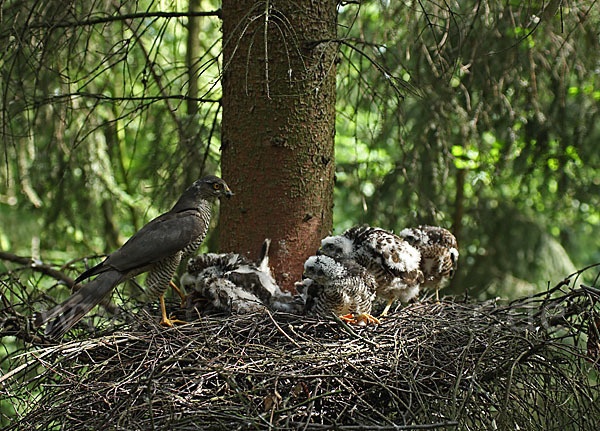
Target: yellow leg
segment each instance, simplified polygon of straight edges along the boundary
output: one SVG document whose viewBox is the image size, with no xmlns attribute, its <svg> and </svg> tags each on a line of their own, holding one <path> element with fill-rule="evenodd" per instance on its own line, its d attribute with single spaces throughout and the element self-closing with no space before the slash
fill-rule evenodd
<svg viewBox="0 0 600 431">
<path fill-rule="evenodd" d="M 181 323 L 182 324 L 187 323 L 187 322 L 175 319 L 172 319 L 167 317 L 164 295 L 161 295 L 159 299 L 160 303 L 161 313 L 162 319 L 161 317 L 160 325 L 172 327 L 177 323 Z"/>
<path fill-rule="evenodd" d="M 380 324 L 380 321 L 376 318 L 367 313 L 362 313 L 364 314 L 361 314 L 356 318 L 357 324 L 362 325 L 367 325 L 371 323 L 378 324 Z"/>
<path fill-rule="evenodd" d="M 436 287 L 435 292 L 436 303 L 437 303 L 441 302 L 439 300 L 439 289 L 437 288 Z"/>
<path fill-rule="evenodd" d="M 353 314 L 348 314 L 346 315 L 340 315 L 339 318 L 343 321 L 350 323 L 357 323 L 357 322 L 354 317 Z"/>
<path fill-rule="evenodd" d="M 169 282 L 170 285 L 175 291 L 179 296 L 181 300 L 181 308 L 184 308 L 186 304 L 187 296 L 171 281 Z"/>
<path fill-rule="evenodd" d="M 380 315 L 379 317 L 383 317 L 387 316 L 388 313 L 391 306 L 393 302 L 393 299 L 389 299 L 384 309 Z"/>
</svg>

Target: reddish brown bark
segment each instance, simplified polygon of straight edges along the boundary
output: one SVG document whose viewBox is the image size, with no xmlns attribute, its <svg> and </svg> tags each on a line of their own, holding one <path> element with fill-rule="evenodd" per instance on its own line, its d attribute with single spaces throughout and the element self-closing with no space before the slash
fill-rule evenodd
<svg viewBox="0 0 600 431">
<path fill-rule="evenodd" d="M 236 251 L 256 256 L 265 237 L 272 238 L 271 263 L 278 281 L 283 288 L 290 289 L 301 276 L 303 263 L 318 248 L 320 239 L 331 230 L 333 197 L 335 113 L 335 65 L 336 45 L 328 43 L 309 43 L 313 41 L 334 39 L 336 34 L 336 0 L 294 2 L 283 0 L 264 2 L 245 0 L 223 0 L 224 57 L 222 139 L 222 175 L 237 195 L 222 206 L 220 224 L 220 246 L 223 251 Z M 265 48 L 265 25 L 267 30 L 267 43 Z"/>
</svg>

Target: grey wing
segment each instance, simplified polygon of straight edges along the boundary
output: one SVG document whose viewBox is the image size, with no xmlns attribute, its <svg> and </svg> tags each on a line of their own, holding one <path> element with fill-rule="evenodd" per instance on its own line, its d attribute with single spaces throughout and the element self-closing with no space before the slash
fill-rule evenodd
<svg viewBox="0 0 600 431">
<path fill-rule="evenodd" d="M 187 273 L 190 275 L 195 277 L 208 267 L 215 266 L 219 261 L 220 255 L 213 253 L 207 253 L 196 256 L 190 258 L 187 263 Z"/>
<path fill-rule="evenodd" d="M 303 314 L 324 314 L 323 310 L 324 306 L 323 300 L 324 286 L 309 278 L 306 278 L 301 281 L 294 284 L 298 292 L 298 295 L 304 304 L 303 310 Z"/>
<path fill-rule="evenodd" d="M 174 254 L 182 250 L 197 238 L 204 230 L 204 222 L 196 210 L 190 210 L 179 213 L 167 213 L 151 221 L 135 234 L 119 249 L 110 255 L 103 264 L 121 271 L 126 272 L 145 267 Z"/>
<path fill-rule="evenodd" d="M 197 275 L 209 267 L 214 267 L 223 274 L 229 271 L 233 271 L 244 265 L 251 265 L 251 261 L 243 256 L 236 253 L 227 253 L 223 254 L 207 253 L 191 257 L 188 261 L 187 272 L 192 275 Z"/>
<path fill-rule="evenodd" d="M 233 312 L 240 313 L 246 313 L 258 310 L 264 308 L 263 301 L 249 290 L 243 285 L 238 285 L 215 267 L 210 267 L 200 273 L 197 278 L 194 289 L 197 298 L 203 298 L 208 300 L 212 309 L 229 313 Z"/>
</svg>

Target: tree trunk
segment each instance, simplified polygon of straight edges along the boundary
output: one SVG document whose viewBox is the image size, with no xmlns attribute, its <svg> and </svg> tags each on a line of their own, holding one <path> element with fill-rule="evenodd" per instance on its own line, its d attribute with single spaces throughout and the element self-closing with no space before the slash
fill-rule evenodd
<svg viewBox="0 0 600 431">
<path fill-rule="evenodd" d="M 335 115 L 335 72 L 336 44 L 318 41 L 336 39 L 336 0 L 294 2 L 277 0 L 259 2 L 248 0 L 223 0 L 223 61 L 222 174 L 236 195 L 222 206 L 220 225 L 220 245 L 222 250 L 241 252 L 255 259 L 265 237 L 272 238 L 270 261 L 278 282 L 284 289 L 292 290 L 294 281 L 300 279 L 305 259 L 316 251 L 322 238 L 331 230 L 333 201 Z"/>
<path fill-rule="evenodd" d="M 200 54 L 201 46 L 199 36 L 200 21 L 201 17 L 197 17 L 190 16 L 188 19 L 188 26 L 186 58 L 186 64 L 188 71 L 188 77 L 189 83 L 188 92 L 187 109 L 187 113 L 190 117 L 196 115 L 198 111 L 198 101 L 193 99 L 198 98 L 198 59 Z M 201 11 L 200 0 L 189 0 L 188 11 L 192 13 Z"/>
</svg>

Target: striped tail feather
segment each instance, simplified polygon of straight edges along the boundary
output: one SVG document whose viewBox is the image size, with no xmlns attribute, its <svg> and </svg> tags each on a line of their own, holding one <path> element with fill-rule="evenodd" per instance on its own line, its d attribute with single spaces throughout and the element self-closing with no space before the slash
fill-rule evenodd
<svg viewBox="0 0 600 431">
<path fill-rule="evenodd" d="M 76 284 L 81 282 L 87 279 L 100 272 L 104 264 L 104 261 L 88 269 L 77 277 L 75 280 Z"/>
<path fill-rule="evenodd" d="M 102 273 L 90 282 L 85 285 L 65 301 L 49 310 L 42 312 L 36 314 L 34 325 L 38 327 L 49 321 L 44 333 L 51 338 L 60 338 L 80 320 L 96 305 L 118 285 L 124 278 L 122 273 L 116 270 L 113 270 Z"/>
</svg>

